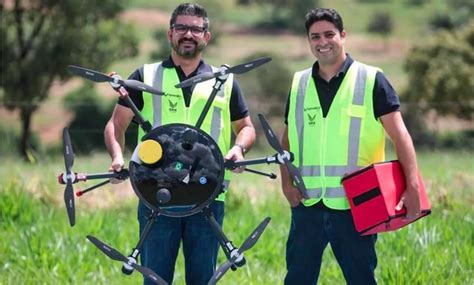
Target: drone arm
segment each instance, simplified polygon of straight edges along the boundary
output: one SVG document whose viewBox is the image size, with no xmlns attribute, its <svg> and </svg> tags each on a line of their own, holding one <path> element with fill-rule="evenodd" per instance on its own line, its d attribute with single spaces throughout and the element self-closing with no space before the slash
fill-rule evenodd
<svg viewBox="0 0 474 285">
<path fill-rule="evenodd" d="M 94 179 L 113 178 L 123 180 L 127 179 L 129 177 L 129 173 L 127 169 L 123 169 L 119 172 L 109 172 L 105 173 L 87 174 L 78 174 L 78 180 L 81 181 L 85 181 L 89 179 Z"/>
<path fill-rule="evenodd" d="M 220 76 L 216 77 L 216 81 L 214 85 L 210 95 L 196 124 L 195 127 L 199 129 L 201 126 L 208 112 L 217 93 L 223 86 L 228 77 L 228 75 L 222 75 L 224 76 Z M 227 67 L 222 67 L 225 68 Z"/>
<path fill-rule="evenodd" d="M 152 129 L 152 127 L 149 121 L 146 121 L 136 106 L 130 98 L 129 96 L 122 97 L 133 112 L 135 116 L 134 120 L 138 123 L 143 130 L 147 133 Z"/>
<path fill-rule="evenodd" d="M 260 164 L 267 163 L 267 164 L 274 163 L 280 163 L 277 158 L 277 155 L 273 155 L 275 156 L 270 156 L 262 158 L 251 159 L 239 161 L 226 160 L 224 164 L 225 168 L 230 169 L 232 169 L 243 166 Z"/>
</svg>

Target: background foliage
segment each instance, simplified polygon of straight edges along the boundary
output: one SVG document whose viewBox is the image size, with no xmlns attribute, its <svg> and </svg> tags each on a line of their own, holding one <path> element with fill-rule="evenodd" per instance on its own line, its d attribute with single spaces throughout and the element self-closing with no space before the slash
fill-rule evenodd
<svg viewBox="0 0 474 285">
<path fill-rule="evenodd" d="M 31 159 L 30 143 L 29 141 L 32 116 L 42 102 L 48 97 L 50 88 L 55 79 L 64 80 L 72 77 L 67 71 L 67 65 L 72 64 L 83 66 L 93 66 L 102 69 L 118 58 L 135 55 L 137 51 L 137 42 L 131 26 L 119 22 L 116 18 L 123 8 L 120 1 L 101 1 L 101 5 L 96 5 L 98 1 L 76 1 L 72 0 L 58 1 L 40 1 L 2 1 L 0 5 L 0 14 L 2 21 L 0 28 L 0 38 L 2 57 L 0 68 L 0 87 L 3 92 L 0 98 L 3 106 L 10 110 L 18 110 L 20 114 L 21 126 L 21 134 L 19 149 L 25 159 Z"/>
<path fill-rule="evenodd" d="M 96 190 L 77 201 L 78 224 L 73 229 L 68 226 L 63 203 L 63 188 L 56 183 L 57 172 L 63 171 L 60 136 L 62 127 L 70 126 L 75 148 L 91 154 L 76 157 L 75 170 L 104 173 L 110 162 L 102 144 L 103 126 L 117 98 L 106 84 L 91 85 L 67 73 L 66 65 L 76 64 L 102 71 L 115 70 L 125 77 L 142 64 L 166 57 L 167 41 L 162 36 L 152 37 L 158 31 L 167 29 L 170 12 L 180 1 L 151 1 L 145 0 L 111 1 L 42 1 L 0 1 L 0 45 L 1 51 L 0 74 L 0 154 L 2 161 L 0 168 L 0 252 L 1 284 L 140 284 L 143 279 L 136 273 L 129 277 L 120 273 L 120 264 L 108 259 L 84 239 L 86 234 L 94 234 L 127 255 L 137 240 L 136 205 L 137 199 L 129 185 L 109 186 Z M 377 246 L 380 259 L 376 273 L 380 284 L 474 284 L 473 243 L 473 151 L 474 147 L 472 79 L 472 24 L 467 23 L 473 12 L 473 2 L 468 0 L 394 0 L 380 1 L 366 0 L 270 1 L 207 1 L 197 1 L 208 7 L 214 43 L 205 51 L 206 60 L 216 66 L 226 63 L 233 65 L 261 56 L 272 56 L 273 62 L 237 78 L 241 84 L 252 114 L 264 113 L 278 134 L 282 124 L 282 117 L 292 73 L 310 66 L 314 60 L 307 46 L 303 24 L 304 13 L 291 5 L 307 4 L 333 7 L 341 13 L 348 33 L 347 50 L 358 60 L 381 67 L 400 94 L 405 118 L 416 141 L 419 163 L 433 207 L 432 215 L 400 231 L 381 235 Z M 234 188 L 227 202 L 225 232 L 238 246 L 264 217 L 271 216 L 272 221 L 256 247 L 248 252 L 248 265 L 223 277 L 222 284 L 280 284 L 284 275 L 284 248 L 289 226 L 289 211 L 279 188 L 279 182 L 245 174 L 234 180 Z M 325 252 L 320 284 L 342 284 L 344 280 L 330 249 Z M 367 27 L 378 11 L 389 11 L 393 30 L 384 38 L 368 33 Z M 37 164 L 23 163 L 16 153 L 21 141 L 31 148 L 29 157 L 37 156 Z M 259 136 L 260 147 L 249 154 L 249 158 L 271 154 L 263 137 Z M 184 284 L 183 259 L 179 257 L 175 279 L 177 284 Z M 31 122 L 32 135 L 25 139 L 20 121 Z M 277 172 L 275 168 L 263 166 L 260 170 Z M 271 20 L 272 12 L 279 9 L 278 18 Z M 42 31 L 34 29 L 43 17 Z M 27 46 L 32 48 L 25 57 L 21 56 Z M 133 145 L 136 135 L 132 134 L 127 141 Z M 14 13 L 15 2 L 21 9 Z M 423 145 L 429 146 L 429 151 L 422 151 Z"/>
</svg>

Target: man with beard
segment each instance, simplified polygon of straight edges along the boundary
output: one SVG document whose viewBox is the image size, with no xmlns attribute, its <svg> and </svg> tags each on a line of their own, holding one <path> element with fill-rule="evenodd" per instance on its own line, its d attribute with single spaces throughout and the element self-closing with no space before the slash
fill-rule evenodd
<svg viewBox="0 0 474 285">
<path fill-rule="evenodd" d="M 172 48 L 170 57 L 159 62 L 142 66 L 130 75 L 129 79 L 138 80 L 172 95 L 163 96 L 155 100 L 152 94 L 145 94 L 130 89 L 120 96 L 129 95 L 146 120 L 153 122 L 155 127 L 172 123 L 195 124 L 212 90 L 213 81 L 202 82 L 192 87 L 178 89 L 174 87 L 178 83 L 201 73 L 213 71 L 213 67 L 203 61 L 202 52 L 211 38 L 207 13 L 201 5 L 186 3 L 178 6 L 171 15 L 170 24 L 167 36 Z M 182 241 L 185 264 L 186 284 L 206 284 L 212 276 L 216 267 L 218 248 L 218 241 L 210 226 L 202 214 L 198 214 L 181 218 L 158 216 L 141 248 L 141 264 L 153 270 L 171 285 L 177 256 Z M 245 152 L 251 147 L 255 139 L 255 131 L 249 115 L 248 110 L 238 83 L 230 75 L 224 85 L 222 94 L 217 96 L 207 117 L 219 112 L 220 121 L 217 125 L 203 123 L 201 130 L 219 137 L 214 137 L 226 159 L 235 160 L 242 160 Z M 105 142 L 112 159 L 111 170 L 120 171 L 124 164 L 122 151 L 124 146 L 124 134 L 134 115 L 122 98 L 120 98 L 105 128 Z M 209 207 L 218 223 L 222 226 L 224 214 L 224 192 Z M 151 210 L 139 201 L 138 214 L 141 235 Z M 235 135 L 235 145 L 230 144 L 232 130 Z M 225 182 L 228 186 L 230 172 L 226 171 Z M 139 138 L 144 134 L 140 129 Z M 150 280 L 145 279 L 146 285 Z M 240 168 L 235 172 L 242 172 Z"/>
<path fill-rule="evenodd" d="M 285 117 L 287 126 L 282 137 L 282 146 L 294 153 L 296 164 L 301 171 L 309 198 L 305 201 L 293 185 L 285 167 L 281 169 L 283 192 L 291 207 L 291 224 L 286 251 L 287 273 L 284 284 L 317 284 L 324 250 L 329 243 L 342 271 L 347 284 L 376 284 L 374 272 L 377 262 L 375 249 L 376 235 L 361 236 L 355 229 L 346 195 L 341 183 L 342 175 L 377 162 L 384 161 L 385 130 L 394 143 L 396 153 L 404 171 L 407 186 L 397 206 L 398 211 L 405 205 L 407 212 L 406 219 L 415 219 L 420 213 L 420 203 L 416 156 L 412 141 L 400 114 L 398 96 L 380 69 L 353 60 L 344 47 L 346 35 L 341 17 L 335 10 L 319 8 L 310 11 L 306 16 L 305 26 L 309 45 L 317 61 L 308 69 L 295 73 L 286 109 Z"/>
</svg>

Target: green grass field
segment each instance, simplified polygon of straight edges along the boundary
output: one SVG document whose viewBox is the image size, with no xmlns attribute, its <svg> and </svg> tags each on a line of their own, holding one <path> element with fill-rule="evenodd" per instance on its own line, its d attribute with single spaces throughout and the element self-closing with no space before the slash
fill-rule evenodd
<svg viewBox="0 0 474 285">
<path fill-rule="evenodd" d="M 63 163 L 59 157 L 46 161 L 40 165 L 27 165 L 6 156 L 0 169 L 2 180 L 0 192 L 0 256 L 2 273 L 0 277 L 0 284 L 140 284 L 142 279 L 138 272 L 129 277 L 120 273 L 121 263 L 109 259 L 85 239 L 86 235 L 92 234 L 127 255 L 138 241 L 136 214 L 136 196 L 124 190 L 125 186 L 103 187 L 76 200 L 77 224 L 73 229 L 69 227 L 62 199 L 63 187 L 57 184 L 55 176 L 62 171 Z M 419 162 L 433 207 L 433 212 L 430 216 L 396 232 L 380 234 L 377 245 L 379 262 L 375 273 L 380 284 L 474 284 L 474 254 L 474 224 L 472 185 L 474 181 L 473 154 L 468 152 L 430 152 L 418 154 Z M 281 284 L 285 274 L 285 244 L 289 226 L 289 210 L 279 191 L 279 182 L 250 174 L 243 174 L 234 180 L 232 193 L 228 197 L 224 227 L 226 234 L 238 246 L 261 220 L 270 215 L 272 220 L 257 245 L 246 253 L 248 264 L 235 272 L 229 271 L 219 284 Z M 320 284 L 343 284 L 344 280 L 329 246 L 325 253 Z M 103 172 L 109 162 L 105 155 L 98 154 L 90 157 L 76 157 L 75 171 Z M 179 257 L 174 284 L 184 284 L 183 260 Z M 276 166 L 266 166 L 259 169 L 278 173 Z M 224 262 L 224 255 L 220 252 L 220 261 Z M 248 157 L 261 157 L 254 153 Z"/>
<path fill-rule="evenodd" d="M 73 228 L 69 226 L 63 201 L 63 186 L 56 183 L 56 176 L 65 168 L 61 157 L 44 155 L 38 164 L 26 164 L 7 154 L 15 151 L 15 142 L 8 133 L 2 134 L 0 177 L 0 242 L 0 285 L 21 284 L 141 284 L 143 278 L 138 273 L 128 276 L 121 274 L 121 263 L 109 259 L 85 239 L 90 233 L 128 256 L 138 240 L 138 225 L 136 217 L 137 198 L 127 184 L 103 187 L 76 200 L 77 225 Z M 377 246 L 379 262 L 375 273 L 380 284 L 474 284 L 474 213 L 473 209 L 474 149 L 469 152 L 420 152 L 418 156 L 420 168 L 433 206 L 431 215 L 399 231 L 379 235 Z M 348 32 L 347 49 L 358 60 L 382 67 L 399 93 L 405 88 L 406 76 L 403 70 L 405 57 L 412 43 L 421 42 L 428 35 L 427 20 L 438 9 L 445 9 L 446 3 L 442 0 L 431 0 L 427 5 L 409 7 L 402 1 L 389 0 L 376 3 L 361 3 L 355 0 L 321 0 L 323 6 L 336 8 L 342 15 Z M 285 244 L 289 228 L 290 210 L 280 191 L 279 182 L 248 174 L 234 179 L 232 192 L 228 196 L 224 226 L 225 233 L 238 247 L 259 222 L 269 215 L 272 220 L 257 245 L 246 253 L 247 265 L 235 272 L 229 271 L 219 284 L 281 284 L 285 274 Z M 270 52 L 283 56 L 292 71 L 310 66 L 314 60 L 310 53 L 303 35 L 284 33 L 244 33 L 221 33 L 218 45 L 208 47 L 205 54 L 206 60 L 215 65 L 241 63 L 242 59 L 256 52 Z M 71 117 L 63 111 L 62 99 L 64 94 L 82 84 L 76 79 L 66 87 L 57 84 L 54 91 L 34 117 L 33 129 L 45 143 L 46 132 L 51 137 L 53 123 L 57 129 L 57 140 L 51 148 L 57 152 L 61 128 Z M 246 29 L 253 27 L 268 16 L 269 11 L 253 5 L 246 7 L 235 6 L 235 1 L 220 1 L 221 9 L 208 9 L 215 28 L 228 24 Z M 129 22 L 135 25 L 140 43 L 140 54 L 135 58 L 121 59 L 109 68 L 125 76 L 144 63 L 150 61 L 150 53 L 158 44 L 151 38 L 158 26 L 135 19 Z M 394 21 L 394 30 L 389 40 L 389 50 L 381 50 L 383 40 L 366 33 L 367 22 L 375 11 L 389 11 Z M 105 153 L 76 157 L 75 171 L 103 172 L 108 168 L 109 160 Z M 329 247 L 325 255 L 319 284 L 344 284 L 343 277 Z M 153 12 L 155 8 L 168 15 L 179 1 L 158 1 L 130 0 L 126 8 Z M 174 284 L 185 284 L 183 262 L 180 256 L 177 265 Z M 20 125 L 10 113 L 4 124 L 6 130 L 12 128 L 16 135 Z M 279 172 L 275 166 L 261 166 L 261 170 Z M 111 94 L 107 86 L 99 86 L 101 94 Z M 248 90 L 244 90 L 247 96 L 259 96 Z M 286 99 L 286 91 L 281 94 L 282 105 Z M 259 153 L 251 153 L 249 157 L 260 157 Z M 224 262 L 224 254 L 220 253 L 220 263 Z M 208 1 L 197 1 L 205 5 Z M 108 99 L 116 100 L 112 95 Z"/>
</svg>

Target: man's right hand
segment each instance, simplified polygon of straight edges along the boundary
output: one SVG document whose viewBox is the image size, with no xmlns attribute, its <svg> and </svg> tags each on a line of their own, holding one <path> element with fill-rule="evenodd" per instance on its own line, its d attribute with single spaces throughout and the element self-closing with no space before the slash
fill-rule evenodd
<svg viewBox="0 0 474 285">
<path fill-rule="evenodd" d="M 119 172 L 123 169 L 124 163 L 123 157 L 118 157 L 114 159 L 113 158 L 111 165 L 109 169 L 109 171 Z M 112 184 L 117 184 L 123 182 L 123 180 L 114 178 L 110 178 L 111 185 Z"/>
</svg>

